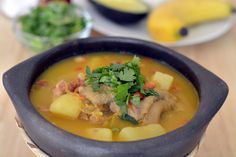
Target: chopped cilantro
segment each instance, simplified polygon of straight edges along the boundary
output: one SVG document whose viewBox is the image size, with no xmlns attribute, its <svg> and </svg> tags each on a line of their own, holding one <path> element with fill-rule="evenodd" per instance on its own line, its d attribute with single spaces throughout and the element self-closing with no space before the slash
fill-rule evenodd
<svg viewBox="0 0 236 157">
<path fill-rule="evenodd" d="M 106 83 L 110 82 L 111 78 L 112 77 L 106 76 L 102 76 L 99 81 L 101 83 L 105 83 L 108 82 Z"/>
<path fill-rule="evenodd" d="M 136 120 L 131 116 L 125 113 L 123 113 L 120 117 L 121 119 L 132 123 L 133 124 L 137 125 L 138 123 L 138 121 Z"/>
<path fill-rule="evenodd" d="M 153 95 L 158 97 L 159 95 L 156 91 L 152 90 L 145 90 L 144 87 L 145 80 L 143 75 L 141 74 L 139 65 L 140 63 L 140 58 L 136 56 L 134 56 L 133 60 L 124 64 L 112 64 L 109 66 L 100 67 L 96 69 L 91 72 L 90 68 L 86 66 L 86 83 L 91 85 L 94 91 L 96 91 L 100 90 L 100 86 L 103 84 L 112 87 L 112 92 L 114 93 L 115 97 L 116 104 L 119 106 L 122 114 L 120 119 L 126 120 L 132 123 L 138 123 L 134 118 L 129 115 L 128 114 L 128 105 L 130 101 L 133 105 L 139 106 L 141 101 L 139 96 L 132 95 L 136 92 L 141 92 L 144 96 L 149 96 Z"/>
<path fill-rule="evenodd" d="M 91 76 L 91 71 L 89 67 L 87 65 L 86 68 L 86 76 L 89 77 Z"/>
<path fill-rule="evenodd" d="M 131 103 L 135 105 L 136 106 L 140 106 L 140 101 L 141 101 L 139 96 L 135 96 L 135 95 L 131 97 Z"/>
<path fill-rule="evenodd" d="M 118 76 L 120 80 L 125 81 L 132 81 L 136 79 L 137 78 L 133 75 L 135 75 L 135 71 L 133 69 L 126 67 L 125 67 L 123 71 L 120 71 Z"/>
<path fill-rule="evenodd" d="M 129 93 L 128 94 L 129 84 L 127 83 L 125 84 L 119 85 L 116 89 L 116 98 L 115 96 L 116 100 L 120 100 L 121 101 L 126 102 L 126 99 Z"/>
<path fill-rule="evenodd" d="M 145 90 L 143 94 L 146 96 L 154 96 L 159 97 L 159 93 L 158 93 L 154 90 L 152 89 L 148 89 L 150 90 Z"/>
<path fill-rule="evenodd" d="M 132 64 L 137 65 L 141 64 L 140 63 L 140 58 L 136 56 L 134 56 L 132 62 Z"/>
</svg>

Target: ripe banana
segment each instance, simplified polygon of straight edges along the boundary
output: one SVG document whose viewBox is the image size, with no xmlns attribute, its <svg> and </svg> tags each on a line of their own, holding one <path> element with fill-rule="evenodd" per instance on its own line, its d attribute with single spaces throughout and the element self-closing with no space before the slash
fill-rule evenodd
<svg viewBox="0 0 236 157">
<path fill-rule="evenodd" d="M 169 42 L 180 40 L 184 36 L 188 34 L 187 28 L 197 24 L 200 24 L 205 22 L 223 19 L 229 17 L 232 13 L 234 9 L 231 5 L 223 0 L 173 0 L 163 4 L 159 7 L 153 10 L 153 11 L 149 16 L 147 22 L 147 28 L 151 37 L 158 41 Z"/>
</svg>

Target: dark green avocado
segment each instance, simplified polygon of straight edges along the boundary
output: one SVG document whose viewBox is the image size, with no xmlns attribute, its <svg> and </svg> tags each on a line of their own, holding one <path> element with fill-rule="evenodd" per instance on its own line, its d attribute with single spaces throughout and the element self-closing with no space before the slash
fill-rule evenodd
<svg viewBox="0 0 236 157">
<path fill-rule="evenodd" d="M 116 23 L 121 25 L 125 25 L 134 24 L 138 22 L 146 17 L 150 10 L 149 6 L 143 2 L 142 1 L 138 2 L 143 4 L 141 5 L 145 5 L 146 9 L 142 11 L 139 10 L 135 11 L 135 9 L 132 9 L 132 11 L 121 9 L 116 8 L 105 5 L 101 3 L 97 0 L 89 0 L 89 1 L 98 12 L 106 18 Z M 130 6 L 131 8 L 135 6 Z"/>
</svg>

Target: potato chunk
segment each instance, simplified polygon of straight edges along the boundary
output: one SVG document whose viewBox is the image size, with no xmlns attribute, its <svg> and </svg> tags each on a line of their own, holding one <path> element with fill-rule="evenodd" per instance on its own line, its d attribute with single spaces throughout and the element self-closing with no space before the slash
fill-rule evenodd
<svg viewBox="0 0 236 157">
<path fill-rule="evenodd" d="M 105 128 L 91 128 L 86 130 L 86 134 L 88 138 L 91 138 L 95 140 L 106 141 L 112 141 L 112 133 L 111 129 Z"/>
<path fill-rule="evenodd" d="M 174 79 L 175 78 L 170 75 L 160 72 L 155 72 L 155 73 L 152 78 L 152 80 L 161 88 L 159 89 L 165 90 L 169 90 L 173 82 Z"/>
<path fill-rule="evenodd" d="M 163 127 L 161 125 L 157 124 L 149 124 L 149 125 L 137 127 L 126 127 L 121 130 L 118 136 L 118 139 L 121 141 L 132 141 L 144 139 L 150 138 L 154 137 L 159 136 L 165 133 L 165 131 Z"/>
<path fill-rule="evenodd" d="M 50 112 L 67 117 L 74 119 L 78 117 L 80 113 L 82 105 L 82 103 L 78 96 L 78 94 L 71 93 L 67 93 L 67 94 L 61 96 L 54 100 L 52 104 L 50 106 Z"/>
</svg>

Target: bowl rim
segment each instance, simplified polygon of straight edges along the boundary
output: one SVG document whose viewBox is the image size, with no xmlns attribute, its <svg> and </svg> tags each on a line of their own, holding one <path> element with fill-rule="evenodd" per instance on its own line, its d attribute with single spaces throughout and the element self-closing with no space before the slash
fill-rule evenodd
<svg viewBox="0 0 236 157">
<path fill-rule="evenodd" d="M 17 127 L 20 132 L 22 137 L 23 137 L 24 141 L 30 150 L 37 156 L 37 155 L 41 157 L 51 157 L 47 154 L 36 145 L 31 139 L 24 129 L 20 121 L 17 117 L 17 116 L 15 117 L 16 125 Z M 186 156 L 184 157 L 194 157 L 197 153 L 199 149 L 204 141 L 204 139 L 205 135 L 204 134 L 200 141 L 198 145 L 193 149 L 193 151 Z"/>
<path fill-rule="evenodd" d="M 72 151 L 76 149 L 86 156 L 88 152 L 98 152 L 96 155 L 99 155 L 99 152 L 107 153 L 111 151 L 121 150 L 127 153 L 133 152 L 133 153 L 139 149 L 161 149 L 166 150 L 165 146 L 170 144 L 170 142 L 181 143 L 181 139 L 185 138 L 189 138 L 194 134 L 203 133 L 209 122 L 221 107 L 228 93 L 228 88 L 225 82 L 218 77 L 190 59 L 172 50 L 152 42 L 130 38 L 116 37 L 99 37 L 95 38 L 78 39 L 61 45 L 29 59 L 15 66 L 3 74 L 3 84 L 14 105 L 26 131 L 37 145 L 42 140 L 48 142 L 52 145 L 57 144 L 54 149 L 58 149 L 62 146 Z M 48 66 L 67 57 L 72 56 L 62 52 L 63 50 L 74 51 L 73 46 L 82 48 L 81 49 L 90 47 L 90 50 L 97 47 L 98 43 L 102 46 L 104 50 L 110 46 L 110 42 L 116 45 L 121 45 L 118 49 L 119 52 L 124 45 L 128 45 L 128 49 L 143 48 L 154 50 L 158 53 L 161 53 L 170 60 L 175 60 L 175 64 L 179 63 L 177 71 L 183 74 L 180 70 L 182 68 L 186 68 L 191 71 L 191 75 L 185 75 L 197 89 L 199 96 L 199 109 L 193 118 L 185 125 L 161 136 L 137 141 L 123 142 L 110 142 L 98 141 L 78 136 L 63 130 L 55 126 L 41 116 L 34 108 L 29 99 L 28 93 L 33 81 L 39 74 L 36 77 L 36 73 L 42 73 L 36 69 L 53 58 L 54 59 Z M 45 146 L 43 146 L 43 150 L 50 154 L 50 150 Z M 44 127 L 37 128 L 34 124 L 36 123 Z M 148 57 L 152 57 L 153 53 L 143 55 Z M 73 52 L 72 55 L 81 54 L 81 50 L 80 53 Z M 41 135 L 41 139 L 37 137 Z M 32 117 L 29 119 L 25 117 Z M 60 140 L 63 139 L 64 143 Z"/>
</svg>

